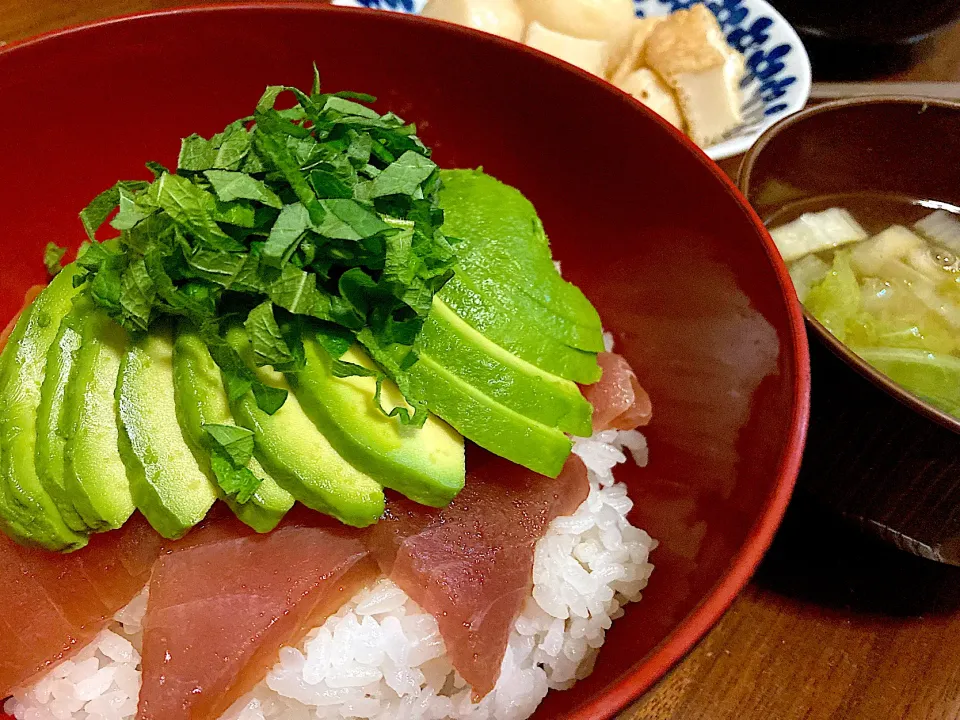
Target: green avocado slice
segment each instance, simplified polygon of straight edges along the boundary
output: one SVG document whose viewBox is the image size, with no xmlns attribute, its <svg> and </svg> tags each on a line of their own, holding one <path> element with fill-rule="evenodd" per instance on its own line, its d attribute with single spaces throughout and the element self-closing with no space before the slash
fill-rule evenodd
<svg viewBox="0 0 960 720">
<path fill-rule="evenodd" d="M 514 355 L 491 341 L 471 327 L 435 296 L 430 314 L 417 341 L 417 354 L 431 356 L 446 369 L 481 391 L 493 400 L 539 423 L 580 436 L 589 436 L 592 431 L 592 408 L 574 383 L 546 372 Z"/>
<path fill-rule="evenodd" d="M 119 431 L 116 401 L 116 393 L 120 369 L 129 341 L 128 333 L 101 310 L 85 306 L 85 302 L 77 308 L 82 314 L 77 319 L 81 342 L 75 357 L 75 366 L 67 387 L 62 418 L 66 441 L 64 451 L 64 480 L 66 489 L 84 521 L 96 530 L 119 529 L 135 510 L 126 468 L 119 451 Z"/>
<path fill-rule="evenodd" d="M 389 418 L 375 406 L 376 378 L 359 376 L 338 378 L 333 375 L 331 355 L 314 339 L 306 338 L 304 344 L 306 363 L 302 371 L 286 375 L 306 413 L 338 452 L 355 467 L 369 474 L 380 483 L 401 493 L 418 503 L 438 507 L 447 505 L 465 485 L 465 465 L 463 438 L 439 418 L 431 415 L 420 429 L 403 427 L 396 418 Z M 387 410 L 406 403 L 393 381 L 385 380 L 381 388 L 381 401 Z M 371 369 L 376 367 L 358 345 L 354 345 L 341 359 Z"/>
<path fill-rule="evenodd" d="M 0 529 L 21 543 L 62 551 L 76 550 L 87 544 L 87 535 L 74 530 L 67 524 L 38 476 L 36 462 L 37 416 L 49 349 L 55 340 L 63 317 L 71 310 L 76 291 L 72 283 L 77 270 L 76 265 L 69 265 L 61 271 L 22 314 L 0 358 L 0 448 Z"/>
<path fill-rule="evenodd" d="M 72 311 L 62 321 L 55 340 L 48 351 L 45 375 L 42 385 L 37 421 L 36 462 L 37 472 L 43 486 L 50 495 L 67 525 L 76 532 L 88 532 L 94 529 L 84 521 L 66 490 L 65 483 L 65 451 L 67 431 L 64 422 L 66 390 L 75 366 L 75 359 L 81 343 L 81 335 L 74 327 L 84 312 L 89 312 L 90 307 L 80 296 L 77 300 Z"/>
<path fill-rule="evenodd" d="M 509 293 L 495 287 L 493 293 L 481 292 L 467 276 L 459 275 L 451 279 L 436 296 L 465 322 L 490 340 L 527 362 L 553 375 L 581 384 L 590 384 L 599 380 L 601 373 L 595 353 L 579 350 L 562 343 L 543 331 L 541 327 L 521 312 Z"/>
<path fill-rule="evenodd" d="M 571 321 L 556 312 L 556 303 L 547 306 L 532 292 L 521 290 L 509 280 L 511 270 L 503 271 L 507 263 L 501 259 L 491 260 L 489 254 L 479 253 L 463 260 L 457 267 L 456 271 L 459 276 L 471 282 L 478 291 L 489 298 L 502 298 L 508 295 L 510 304 L 526 319 L 540 327 L 540 332 L 545 333 L 559 342 L 574 349 L 595 353 L 603 350 L 602 326 L 588 326 Z M 529 289 L 534 289 L 532 280 Z"/>
<path fill-rule="evenodd" d="M 200 466 L 187 442 L 177 419 L 173 372 L 173 335 L 169 325 L 162 325 L 131 345 L 123 359 L 117 391 L 121 424 L 120 451 L 126 463 L 135 505 L 157 531 L 166 538 L 177 539 L 202 520 L 219 496 L 218 488 Z"/>
<path fill-rule="evenodd" d="M 430 410 L 446 421 L 467 438 L 495 454 L 550 477 L 556 477 L 560 472 L 572 448 L 572 442 L 562 431 L 531 419 L 497 402 L 480 390 L 448 370 L 442 363 L 428 354 L 421 352 L 416 362 L 406 370 L 400 366 L 410 349 L 402 346 L 379 347 L 369 331 L 361 331 L 360 337 L 368 349 L 372 348 L 374 358 L 398 380 L 398 384 L 412 397 L 423 398 Z"/>
<path fill-rule="evenodd" d="M 480 171 L 468 170 L 441 171 L 442 186 L 438 196 L 439 206 L 444 212 L 444 233 L 463 241 L 458 250 L 460 258 L 456 272 L 478 282 L 489 279 L 507 286 L 515 297 L 535 302 L 545 311 L 540 317 L 550 317 L 551 330 L 560 341 L 582 350 L 597 352 L 602 350 L 602 326 L 596 310 L 579 289 L 562 278 L 553 262 L 548 241 L 533 205 L 517 190 Z M 530 310 L 534 309 L 529 302 L 524 302 Z"/>
<path fill-rule="evenodd" d="M 177 413 L 186 438 L 197 458 L 208 474 L 212 475 L 207 435 L 203 427 L 207 424 L 235 425 L 219 367 L 215 363 L 204 341 L 189 323 L 182 322 L 177 329 L 173 358 Z M 258 532 L 265 533 L 275 528 L 294 504 L 294 497 L 279 486 L 254 457 L 247 466 L 262 482 L 252 497 L 246 503 L 240 503 L 229 497 L 224 500 L 240 520 Z"/>
<path fill-rule="evenodd" d="M 238 423 L 254 432 L 257 458 L 279 484 L 297 500 L 310 508 L 330 515 L 349 525 L 363 528 L 376 522 L 384 512 L 385 500 L 382 486 L 369 476 L 353 466 L 340 455 L 307 415 L 292 391 L 282 407 L 272 416 L 260 409 L 252 391 L 231 404 L 234 417 Z M 249 341 L 243 328 L 235 327 L 227 332 L 227 341 L 240 355 L 261 381 L 271 386 L 290 391 L 290 387 L 283 375 L 268 368 L 254 366 Z"/>
<path fill-rule="evenodd" d="M 428 399 L 428 405 L 432 411 L 446 420 L 465 436 L 491 452 L 549 477 L 558 476 L 572 448 L 571 440 L 561 431 L 532 420 L 498 403 L 445 368 L 431 356 L 422 354 L 408 374 L 413 390 Z"/>
</svg>

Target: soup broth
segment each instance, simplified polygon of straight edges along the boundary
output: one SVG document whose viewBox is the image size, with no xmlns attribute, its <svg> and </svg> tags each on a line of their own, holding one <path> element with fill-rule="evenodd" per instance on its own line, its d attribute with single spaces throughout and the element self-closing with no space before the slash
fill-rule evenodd
<svg viewBox="0 0 960 720">
<path fill-rule="evenodd" d="M 767 220 L 770 232 L 788 265 L 800 301 L 824 327 L 866 361 L 911 392 L 960 418 L 960 208 L 943 203 L 900 196 L 859 194 L 827 196 L 788 205 Z"/>
</svg>

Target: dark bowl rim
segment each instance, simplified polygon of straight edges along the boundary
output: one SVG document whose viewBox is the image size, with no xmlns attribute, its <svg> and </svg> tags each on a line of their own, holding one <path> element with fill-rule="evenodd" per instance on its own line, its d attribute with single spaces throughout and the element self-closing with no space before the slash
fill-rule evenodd
<svg viewBox="0 0 960 720">
<path fill-rule="evenodd" d="M 745 155 L 740 165 L 737 180 L 738 187 L 745 197 L 749 198 L 751 176 L 757 161 L 764 150 L 778 135 L 813 116 L 835 111 L 841 111 L 854 107 L 889 105 L 916 105 L 922 108 L 931 105 L 960 112 L 960 102 L 935 97 L 886 95 L 879 94 L 829 101 L 807 108 L 776 123 L 763 133 Z M 886 375 L 873 367 L 838 339 L 817 320 L 804 306 L 802 310 L 807 325 L 835 356 L 875 386 L 915 412 L 955 433 L 960 434 L 960 419 L 940 409 L 892 380 Z"/>
<path fill-rule="evenodd" d="M 796 482 L 807 434 L 810 408 L 810 363 L 802 310 L 796 298 L 787 269 L 761 220 L 732 180 L 692 141 L 642 104 L 604 80 L 542 52 L 496 36 L 433 19 L 393 12 L 372 12 L 368 9 L 339 7 L 301 0 L 268 0 L 260 2 L 247 0 L 236 2 L 209 2 L 179 7 L 124 14 L 69 26 L 12 42 L 0 49 L 0 63 L 4 56 L 60 38 L 110 26 L 149 20 L 156 17 L 189 16 L 209 13 L 222 14 L 241 11 L 278 11 L 286 13 L 336 13 L 363 16 L 366 22 L 394 23 L 398 28 L 411 23 L 431 25 L 436 31 L 459 35 L 470 41 L 496 44 L 510 52 L 526 55 L 580 77 L 618 96 L 624 104 L 652 119 L 686 148 L 716 180 L 743 212 L 756 231 L 756 238 L 770 261 L 784 304 L 793 378 L 789 428 L 769 493 L 736 555 L 704 597 L 648 655 L 644 662 L 637 661 L 624 675 L 614 679 L 604 694 L 586 698 L 580 711 L 566 714 L 567 720 L 600 720 L 611 717 L 636 700 L 692 649 L 720 619 L 749 581 L 770 545 L 784 515 Z"/>
</svg>

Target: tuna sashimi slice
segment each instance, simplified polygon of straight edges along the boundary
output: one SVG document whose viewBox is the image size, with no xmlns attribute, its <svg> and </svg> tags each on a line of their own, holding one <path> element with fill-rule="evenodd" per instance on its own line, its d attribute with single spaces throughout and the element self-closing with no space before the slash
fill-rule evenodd
<svg viewBox="0 0 960 720">
<path fill-rule="evenodd" d="M 201 720 L 217 718 L 265 676 L 282 646 L 297 643 L 309 629 L 321 623 L 364 585 L 380 575 L 375 563 L 370 561 L 358 531 L 301 508 L 291 512 L 274 532 L 260 536 L 232 517 L 221 517 L 199 528 L 165 552 L 157 562 L 150 585 L 142 655 L 143 680 L 137 717 L 141 720 Z"/>
<path fill-rule="evenodd" d="M 605 352 L 598 355 L 598 362 L 602 370 L 602 378 L 595 384 L 581 387 L 584 397 L 594 406 L 593 419 L 593 428 L 594 432 L 610 429 L 631 430 L 649 423 L 652 416 L 652 408 L 649 396 L 641 386 L 634 372 L 624 357 L 614 353 Z"/>
<path fill-rule="evenodd" d="M 578 457 L 571 455 L 558 479 L 550 479 L 473 447 L 465 489 L 448 507 L 439 510 L 421 506 L 397 496 L 392 497 L 383 520 L 368 530 L 367 541 L 382 570 L 416 602 L 436 618 L 451 662 L 480 698 L 491 692 L 497 682 L 511 629 L 531 591 L 535 545 L 555 517 L 572 514 L 590 492 L 586 469 Z"/>
<path fill-rule="evenodd" d="M 148 582 L 153 564 L 160 552 L 161 539 L 138 514 L 118 531 L 94 535 L 87 547 L 68 555 L 21 547 L 0 534 L 0 633 L 0 698 L 8 697 L 14 689 L 27 685 L 45 670 L 92 640 L 109 622 L 112 617 L 138 594 Z"/>
</svg>

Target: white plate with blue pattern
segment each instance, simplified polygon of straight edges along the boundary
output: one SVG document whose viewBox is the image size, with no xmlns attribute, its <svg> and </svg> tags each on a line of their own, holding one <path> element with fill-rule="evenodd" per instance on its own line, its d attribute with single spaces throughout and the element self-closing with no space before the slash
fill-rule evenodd
<svg viewBox="0 0 960 720">
<path fill-rule="evenodd" d="M 744 54 L 747 65 L 747 73 L 741 85 L 744 122 L 728 134 L 724 140 L 705 150 L 714 161 L 744 153 L 770 125 L 804 107 L 809 97 L 812 73 L 809 58 L 798 35 L 786 20 L 765 0 L 706 0 L 705 4 L 717 17 L 730 45 Z M 378 9 L 417 14 L 426 6 L 426 0 L 333 0 L 335 5 Z M 636 13 L 639 17 L 664 15 L 693 5 L 698 0 L 635 0 Z"/>
</svg>

